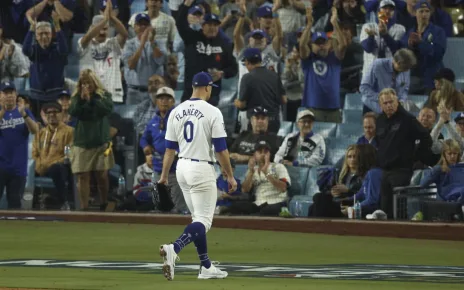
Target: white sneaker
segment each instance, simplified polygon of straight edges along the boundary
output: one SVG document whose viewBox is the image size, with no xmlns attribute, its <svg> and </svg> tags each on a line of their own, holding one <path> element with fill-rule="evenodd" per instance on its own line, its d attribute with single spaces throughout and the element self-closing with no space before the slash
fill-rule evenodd
<svg viewBox="0 0 464 290">
<path fill-rule="evenodd" d="M 174 250 L 174 246 L 173 244 L 169 244 L 169 245 L 165 244 L 165 245 L 160 246 L 160 255 L 163 259 L 163 265 L 162 269 L 164 275 L 167 280 L 172 280 L 174 279 L 174 275 L 175 263 L 176 261 L 180 260 Z"/>
<path fill-rule="evenodd" d="M 217 268 L 212 263 L 209 269 L 205 268 L 204 266 L 200 266 L 200 271 L 198 277 L 198 279 L 223 279 L 227 277 L 228 275 L 228 273 Z"/>
</svg>

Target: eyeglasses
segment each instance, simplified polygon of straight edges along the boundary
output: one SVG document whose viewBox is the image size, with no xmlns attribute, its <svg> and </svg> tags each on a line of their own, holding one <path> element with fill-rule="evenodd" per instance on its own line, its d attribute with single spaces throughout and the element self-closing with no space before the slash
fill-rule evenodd
<svg viewBox="0 0 464 290">
<path fill-rule="evenodd" d="M 312 120 L 299 120 L 298 122 L 302 124 L 309 124 L 307 125 L 312 124 Z"/>
</svg>

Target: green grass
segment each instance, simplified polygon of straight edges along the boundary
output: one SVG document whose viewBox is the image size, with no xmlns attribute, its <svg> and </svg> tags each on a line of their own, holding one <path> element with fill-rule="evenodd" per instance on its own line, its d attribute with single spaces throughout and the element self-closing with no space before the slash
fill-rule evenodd
<svg viewBox="0 0 464 290">
<path fill-rule="evenodd" d="M 354 237 L 260 231 L 253 231 L 213 228 L 208 235 L 208 251 L 210 258 L 226 263 L 300 264 L 307 265 L 357 263 L 428 265 L 463 266 L 463 242 L 458 242 L 381 238 Z M 0 259 L 39 259 L 161 262 L 157 254 L 159 245 L 176 239 L 184 227 L 172 226 L 47 222 L 0 221 Z M 168 282 L 159 274 L 134 271 L 124 271 L 48 268 L 0 267 L 0 287 L 28 287 L 66 289 L 240 289 L 401 289 L 408 287 L 426 289 L 462 289 L 458 285 L 448 284 L 409 283 L 364 281 L 350 281 L 232 277 L 219 281 L 196 281 L 196 273 L 177 275 L 174 281 Z M 181 253 L 181 263 L 198 263 L 195 248 L 191 245 Z"/>
</svg>

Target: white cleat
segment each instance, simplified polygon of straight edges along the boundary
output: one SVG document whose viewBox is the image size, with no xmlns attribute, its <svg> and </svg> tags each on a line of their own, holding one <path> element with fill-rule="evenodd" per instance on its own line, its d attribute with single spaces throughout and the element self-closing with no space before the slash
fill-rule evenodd
<svg viewBox="0 0 464 290">
<path fill-rule="evenodd" d="M 215 267 L 215 265 L 211 264 L 211 267 L 208 269 L 203 266 L 200 266 L 200 271 L 198 277 L 198 279 L 223 279 L 227 277 L 228 275 L 229 274 L 225 271 L 220 270 L 220 269 Z"/>
<path fill-rule="evenodd" d="M 174 279 L 174 275 L 175 263 L 176 261 L 180 260 L 174 250 L 174 246 L 173 244 L 165 245 L 167 244 L 160 246 L 160 255 L 163 259 L 163 266 L 162 268 L 164 276 L 169 281 Z"/>
</svg>

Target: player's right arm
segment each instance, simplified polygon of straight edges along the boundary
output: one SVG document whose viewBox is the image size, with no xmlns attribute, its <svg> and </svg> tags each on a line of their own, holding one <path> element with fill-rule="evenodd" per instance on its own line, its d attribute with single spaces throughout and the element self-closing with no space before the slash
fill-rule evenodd
<svg viewBox="0 0 464 290">
<path fill-rule="evenodd" d="M 176 135 L 174 129 L 173 119 L 175 115 L 175 110 L 171 112 L 171 113 L 168 119 L 167 126 L 166 134 L 165 136 L 166 148 L 163 160 L 163 164 L 162 171 L 160 179 L 157 183 L 164 184 L 168 185 L 168 176 L 173 162 L 174 162 L 176 151 L 180 150 Z"/>
</svg>

